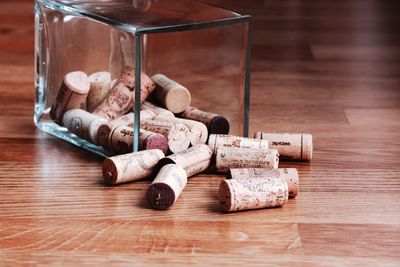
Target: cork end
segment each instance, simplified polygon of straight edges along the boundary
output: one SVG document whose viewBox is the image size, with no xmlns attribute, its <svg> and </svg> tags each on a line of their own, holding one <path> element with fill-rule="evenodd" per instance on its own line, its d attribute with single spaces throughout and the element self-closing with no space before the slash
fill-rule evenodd
<svg viewBox="0 0 400 267">
<path fill-rule="evenodd" d="M 166 137 L 160 134 L 154 134 L 150 136 L 149 136 L 146 143 L 145 148 L 147 150 L 154 149 L 158 149 L 162 151 L 165 155 L 168 151 L 168 141 Z"/>
<path fill-rule="evenodd" d="M 108 125 L 104 124 L 100 126 L 97 131 L 97 143 L 106 149 L 110 149 L 109 138 L 110 132 L 111 134 L 111 129 Z"/>
<path fill-rule="evenodd" d="M 225 212 L 228 212 L 233 210 L 233 201 L 231 192 L 232 192 L 230 187 L 229 185 L 229 181 L 225 180 L 222 180 L 219 187 L 218 196 L 219 202 L 222 208 Z"/>
<path fill-rule="evenodd" d="M 181 152 L 185 150 L 190 146 L 189 131 L 187 127 L 185 125 L 181 124 L 175 124 L 170 131 L 168 137 L 168 142 L 169 150 L 173 153 L 177 153 Z"/>
<path fill-rule="evenodd" d="M 89 138 L 92 143 L 96 145 L 99 145 L 98 136 L 98 131 L 100 127 L 101 126 L 107 123 L 107 122 L 105 119 L 101 118 L 96 118 L 98 119 L 94 119 L 89 125 Z"/>
<path fill-rule="evenodd" d="M 165 210 L 172 206 L 174 204 L 175 198 L 175 194 L 173 189 L 168 185 L 164 183 L 153 183 L 148 189 L 146 195 L 147 200 L 149 204 L 150 204 L 152 208 L 160 210 Z"/>
<path fill-rule="evenodd" d="M 221 116 L 216 116 L 210 121 L 209 128 L 209 134 L 228 134 L 230 130 L 230 125 L 228 121 L 225 117 Z"/>
<path fill-rule="evenodd" d="M 81 71 L 75 71 L 69 73 L 65 75 L 64 80 L 65 85 L 71 90 L 78 94 L 83 94 L 83 95 L 88 93 L 90 89 L 90 84 L 89 79 L 86 73 Z"/>
<path fill-rule="evenodd" d="M 105 82 L 110 83 L 111 81 L 111 74 L 109 72 L 105 71 L 99 71 L 101 72 L 96 72 L 91 74 L 88 78 L 90 83 L 101 83 Z"/>
<path fill-rule="evenodd" d="M 189 91 L 186 88 L 182 87 L 178 87 L 171 89 L 166 96 L 164 103 L 166 108 L 170 111 L 176 114 L 176 113 L 180 113 L 184 111 L 190 104 L 191 100 L 191 95 Z"/>
<path fill-rule="evenodd" d="M 190 137 L 190 141 L 192 145 L 204 144 L 207 142 L 208 134 L 208 130 L 204 123 L 197 122 L 199 123 L 195 123 L 194 126 L 189 129 L 190 131 L 191 136 Z"/>
<path fill-rule="evenodd" d="M 303 134 L 302 139 L 303 137 L 303 145 L 302 150 L 303 148 L 302 155 L 302 160 L 306 161 L 310 161 L 312 159 L 313 149 L 313 139 L 311 134 Z"/>
<path fill-rule="evenodd" d="M 113 161 L 110 159 L 108 158 L 104 160 L 102 170 L 104 180 L 108 185 L 112 185 L 116 184 L 116 182 L 118 174 L 117 168 Z"/>
</svg>

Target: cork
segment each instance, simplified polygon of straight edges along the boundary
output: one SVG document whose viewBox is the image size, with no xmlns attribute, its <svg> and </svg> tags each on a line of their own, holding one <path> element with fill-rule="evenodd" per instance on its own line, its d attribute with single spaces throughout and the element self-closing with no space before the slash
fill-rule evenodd
<svg viewBox="0 0 400 267">
<path fill-rule="evenodd" d="M 59 124 L 62 124 L 63 117 L 66 111 L 73 109 L 84 109 L 86 105 L 86 100 L 90 87 L 90 83 L 87 74 L 81 71 L 74 71 L 66 74 L 63 80 L 62 84 L 58 93 L 56 99 L 51 108 L 50 115 L 53 120 Z"/>
<path fill-rule="evenodd" d="M 194 175 L 202 172 L 206 170 L 210 165 L 212 156 L 212 152 L 208 146 L 204 144 L 198 144 L 187 149 L 179 153 L 173 154 L 167 157 L 160 160 L 158 167 L 159 168 L 168 164 L 176 164 L 180 166 L 185 170 L 188 177 L 190 177 Z"/>
<path fill-rule="evenodd" d="M 104 100 L 111 88 L 111 75 L 110 73 L 105 71 L 100 71 L 102 72 L 96 72 L 92 74 L 89 76 L 90 88 L 87 99 L 87 109 L 89 112 L 93 112 L 98 105 Z"/>
<path fill-rule="evenodd" d="M 133 108 L 135 100 L 134 99 L 135 73 L 135 69 L 129 66 L 125 66 L 122 71 L 121 75 L 115 84 L 112 88 L 109 93 L 93 112 L 95 114 L 99 116 L 103 117 L 109 121 L 117 118 L 123 115 Z M 155 86 L 154 82 L 144 73 L 141 73 L 141 103 L 148 97 L 150 93 L 154 90 Z"/>
<path fill-rule="evenodd" d="M 117 82 L 117 84 L 111 89 L 109 93 L 106 97 L 103 102 L 102 101 L 92 113 L 96 115 L 104 118 L 108 121 L 113 120 L 123 115 L 129 111 L 133 106 L 133 92 L 126 86 L 122 82 Z"/>
<path fill-rule="evenodd" d="M 100 126 L 97 133 L 99 142 L 100 145 L 107 149 L 111 149 L 109 143 L 109 136 L 112 130 L 113 129 L 118 126 L 128 126 L 133 127 L 134 123 L 134 112 L 130 112 L 126 114 L 111 121 L 107 122 L 107 123 Z M 141 111 L 140 118 L 144 120 L 152 118 L 147 115 L 148 114 L 143 114 Z"/>
<path fill-rule="evenodd" d="M 94 144 L 98 145 L 97 134 L 97 129 L 103 124 L 107 122 L 106 120 L 81 109 L 73 109 L 68 111 L 64 114 L 63 121 L 63 125 L 72 133 Z"/>
<path fill-rule="evenodd" d="M 189 106 L 180 115 L 182 117 L 186 119 L 189 119 L 201 122 L 205 124 L 207 126 L 209 134 L 228 134 L 230 129 L 230 125 L 227 119 L 224 117 L 217 114 L 207 112 L 199 110 L 199 109 Z"/>
<path fill-rule="evenodd" d="M 238 169 L 230 169 L 227 174 L 227 179 L 283 179 L 287 182 L 288 186 L 289 193 L 289 197 L 292 198 L 296 197 L 299 191 L 299 176 L 297 170 L 293 168 L 267 169 L 254 168 Z"/>
<path fill-rule="evenodd" d="M 175 81 L 161 74 L 157 74 L 150 77 L 155 82 L 156 86 L 153 95 L 157 102 L 170 111 L 174 113 L 180 113 L 184 111 L 190 104 L 191 100 L 191 95 L 188 89 Z"/>
<path fill-rule="evenodd" d="M 219 201 L 224 211 L 228 212 L 246 210 L 266 208 L 281 207 L 288 201 L 288 185 L 284 179 L 279 178 L 270 180 L 266 179 L 234 179 L 221 181 L 218 193 Z"/>
<path fill-rule="evenodd" d="M 138 180 L 143 179 L 151 175 L 154 168 L 160 159 L 164 157 L 163 151 L 156 149 L 151 150 L 147 150 L 111 157 L 104 160 L 102 170 L 104 179 L 107 184 L 112 185 L 124 183 Z"/>
<path fill-rule="evenodd" d="M 250 148 L 257 149 L 259 148 L 264 149 L 268 149 L 268 141 L 266 140 L 256 139 L 237 136 L 232 135 L 212 134 L 211 133 L 208 140 L 208 144 L 211 149 L 215 153 L 216 149 L 220 147 L 229 147 Z"/>
<path fill-rule="evenodd" d="M 189 129 L 184 125 L 179 123 L 177 124 L 173 124 L 168 122 L 164 122 L 153 120 L 145 120 L 140 122 L 140 127 L 146 130 L 164 135 L 167 138 L 168 142 L 169 151 L 173 153 L 178 153 L 185 150 L 189 147 L 190 143 L 189 134 Z"/>
<path fill-rule="evenodd" d="M 168 117 L 175 118 L 175 116 L 172 112 L 168 110 L 158 106 L 150 102 L 146 101 L 144 101 L 141 106 L 141 112 L 146 113 L 147 116 L 151 116 L 152 119 L 158 116 Z"/>
<path fill-rule="evenodd" d="M 278 168 L 279 160 L 279 155 L 277 150 L 273 149 L 258 149 L 246 148 L 226 147 L 222 147 L 217 149 L 216 154 L 216 167 L 218 171 L 226 171 L 231 168 L 267 168 L 271 169 L 274 168 Z"/>
<path fill-rule="evenodd" d="M 187 175 L 184 169 L 178 165 L 174 164 L 169 164 L 162 167 L 154 180 L 150 186 L 147 191 L 146 197 L 152 208 L 156 209 L 163 210 L 167 209 L 173 205 L 177 200 L 187 183 Z"/>
<path fill-rule="evenodd" d="M 269 141 L 270 148 L 278 149 L 281 160 L 288 160 L 309 161 L 312 159 L 313 147 L 313 139 L 311 134 L 303 133 L 275 133 L 259 132 L 255 132 L 254 137 L 258 139 L 264 139 Z"/>
<path fill-rule="evenodd" d="M 189 131 L 189 137 L 191 145 L 204 144 L 206 143 L 208 136 L 208 130 L 206 126 L 202 123 L 197 121 L 179 118 L 167 116 L 166 117 L 162 113 L 154 118 L 156 120 L 169 122 L 174 123 L 181 123 L 188 127 Z"/>
<path fill-rule="evenodd" d="M 158 133 L 156 133 L 142 129 L 140 129 L 139 140 L 139 148 L 145 150 L 154 149 L 156 148 L 162 150 L 164 154 L 167 154 L 168 150 L 168 141 L 166 137 Z"/>
<path fill-rule="evenodd" d="M 110 149 L 119 154 L 129 153 L 133 151 L 133 145 L 134 131 L 132 127 L 126 126 L 118 126 L 113 128 L 109 135 L 109 149 Z M 167 153 L 168 149 L 168 142 L 167 138 L 160 134 L 147 131 L 141 129 L 139 135 L 139 150 L 160 149 L 163 153 Z"/>
</svg>

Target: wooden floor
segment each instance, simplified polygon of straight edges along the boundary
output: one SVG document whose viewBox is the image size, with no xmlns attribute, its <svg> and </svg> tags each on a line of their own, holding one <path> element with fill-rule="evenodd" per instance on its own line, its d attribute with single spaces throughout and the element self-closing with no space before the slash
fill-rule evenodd
<svg viewBox="0 0 400 267">
<path fill-rule="evenodd" d="M 223 265 L 230 266 L 261 265 L 327 266 L 338 265 L 355 266 L 400 265 L 400 1 L 253 0 L 249 1 L 228 0 L 212 1 L 254 16 L 254 37 L 251 108 L 251 128 L 262 130 L 309 132 L 314 135 L 315 145 L 314 160 L 310 163 L 284 163 L 280 166 L 297 166 L 301 176 L 300 195 L 283 208 L 226 214 L 222 213 L 216 200 L 216 191 L 222 176 L 200 175 L 191 179 L 180 199 L 171 210 L 163 212 L 151 210 L 143 200 L 148 181 L 113 187 L 104 186 L 101 175 L 101 159 L 36 130 L 33 124 L 33 5 L 31 1 L 1 0 L 0 5 L 0 266 L 31 265 L 78 265 L 83 262 L 89 265 L 104 265 L 109 262 L 118 265 Z"/>
</svg>

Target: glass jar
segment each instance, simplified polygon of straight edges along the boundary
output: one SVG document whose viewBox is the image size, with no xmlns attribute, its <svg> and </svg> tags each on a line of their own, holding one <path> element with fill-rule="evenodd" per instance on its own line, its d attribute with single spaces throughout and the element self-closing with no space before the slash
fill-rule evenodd
<svg viewBox="0 0 400 267">
<path fill-rule="evenodd" d="M 121 81 L 121 74 L 126 66 L 130 66 L 131 96 L 131 106 L 115 114 L 115 118 L 131 111 L 138 111 L 142 109 L 143 90 L 133 90 L 142 87 L 149 77 L 153 78 L 155 74 L 161 74 L 188 89 L 190 93 L 190 105 L 200 110 L 222 115 L 229 121 L 230 127 L 229 134 L 248 136 L 248 130 L 250 75 L 251 17 L 233 12 L 201 1 L 189 0 L 35 0 L 35 59 L 36 71 L 35 88 L 36 92 L 34 122 L 39 129 L 105 157 L 114 153 L 76 131 L 81 125 L 75 120 L 67 128 L 63 121 L 66 111 L 73 109 L 81 109 L 97 115 L 95 107 L 111 94 L 112 89 Z M 98 73 L 103 79 L 108 81 L 108 87 L 101 100 L 94 98 L 93 79 L 92 73 Z M 133 137 L 133 150 L 137 152 L 140 148 L 139 136 L 141 112 L 134 112 L 132 119 Z M 177 117 L 181 116 L 181 109 L 173 110 Z M 79 85 L 73 93 L 67 91 L 74 88 L 74 83 Z M 172 100 L 172 106 L 178 101 Z"/>
</svg>

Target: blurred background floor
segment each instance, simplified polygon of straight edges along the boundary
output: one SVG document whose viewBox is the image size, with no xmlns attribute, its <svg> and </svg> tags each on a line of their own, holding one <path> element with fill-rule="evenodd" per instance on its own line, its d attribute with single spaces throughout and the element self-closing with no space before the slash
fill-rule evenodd
<svg viewBox="0 0 400 267">
<path fill-rule="evenodd" d="M 301 181 L 299 196 L 280 209 L 222 214 L 216 199 L 216 191 L 222 176 L 200 175 L 192 178 L 173 209 L 163 212 L 150 210 L 143 199 L 149 182 L 145 181 L 111 188 L 103 184 L 101 174 L 101 159 L 36 130 L 32 122 L 34 93 L 33 52 L 34 37 L 32 1 L 1 0 L 0 5 L 0 258 L 1 265 L 29 264 L 76 264 L 83 261 L 89 264 L 116 264 L 189 265 L 221 264 L 241 265 L 245 263 L 265 266 L 270 264 L 321 265 L 398 265 L 400 261 L 400 134 L 400 1 L 363 0 L 345 1 L 214 0 L 208 1 L 254 16 L 254 42 L 252 64 L 251 130 L 309 132 L 314 135 L 315 154 L 312 163 L 281 163 L 282 167 L 298 167 Z"/>
</svg>

